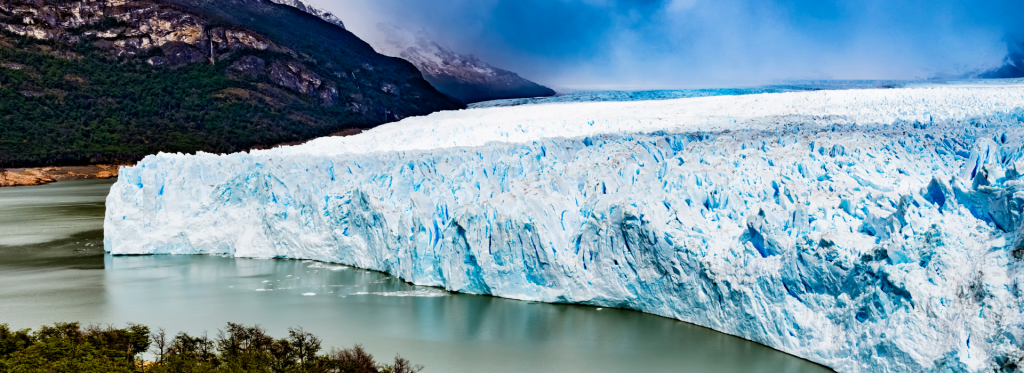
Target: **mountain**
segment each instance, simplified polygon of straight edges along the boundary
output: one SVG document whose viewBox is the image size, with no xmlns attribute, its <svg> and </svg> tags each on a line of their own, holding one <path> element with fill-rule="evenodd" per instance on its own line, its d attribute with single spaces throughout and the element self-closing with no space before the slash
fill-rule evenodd
<svg viewBox="0 0 1024 373">
<path fill-rule="evenodd" d="M 464 55 L 457 53 L 433 40 L 423 32 L 414 33 L 395 26 L 380 24 L 377 28 L 385 35 L 384 42 L 374 44 L 382 53 L 405 59 L 413 63 L 423 74 L 424 78 L 440 91 L 467 104 L 491 100 L 553 96 L 556 93 L 552 90 L 525 79 L 513 72 L 494 67 L 471 55 Z"/>
<path fill-rule="evenodd" d="M 345 28 L 343 21 L 330 12 L 305 3 L 300 0 L 269 0 L 277 4 L 287 5 L 298 9 L 302 11 L 315 16 L 340 27 Z"/>
<path fill-rule="evenodd" d="M 331 261 L 389 273 L 415 284 L 523 300 L 635 309 L 712 328 L 826 365 L 841 373 L 910 372 L 1019 372 L 1024 363 L 1024 131 L 1024 86 L 994 83 L 983 85 L 930 85 L 917 88 L 830 90 L 653 101 L 571 103 L 467 110 L 410 118 L 350 137 L 324 137 L 299 146 L 230 155 L 160 155 L 123 170 L 106 203 L 105 250 L 114 254 L 204 254 Z"/>
<path fill-rule="evenodd" d="M 0 162 L 8 166 L 23 166 L 136 160 L 158 152 L 232 152 L 319 137 L 350 128 L 367 128 L 406 117 L 465 107 L 436 91 L 410 62 L 376 53 L 372 47 L 344 29 L 298 9 L 264 0 L 0 0 Z"/>
</svg>

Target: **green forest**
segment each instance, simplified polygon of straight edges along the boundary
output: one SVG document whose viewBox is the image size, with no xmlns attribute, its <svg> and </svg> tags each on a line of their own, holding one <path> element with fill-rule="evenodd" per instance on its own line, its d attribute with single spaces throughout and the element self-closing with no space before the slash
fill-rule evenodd
<svg viewBox="0 0 1024 373">
<path fill-rule="evenodd" d="M 392 363 L 379 363 L 359 345 L 346 349 L 322 351 L 321 339 L 299 328 L 290 328 L 287 338 L 275 339 L 259 326 L 250 327 L 231 323 L 211 337 L 207 334 L 194 336 L 183 332 L 170 337 L 164 330 L 152 330 L 145 325 L 130 324 L 124 328 L 93 326 L 84 327 L 77 323 L 58 323 L 35 330 L 12 330 L 5 324 L 0 324 L 0 373 L 29 372 L 65 372 L 88 373 L 111 372 L 132 373 L 136 372 L 161 373 L 236 373 L 414 373 L 424 369 L 397 355 Z"/>
<path fill-rule="evenodd" d="M 223 72 L 234 59 L 176 67 L 153 67 L 145 63 L 145 56 L 130 58 L 111 58 L 89 41 L 72 44 L 23 38 L 6 34 L 0 38 L 0 163 L 7 167 L 84 164 L 102 162 L 129 162 L 157 152 L 231 152 L 318 137 L 350 127 L 374 126 L 341 106 L 325 107 L 299 99 L 280 90 L 278 96 L 247 97 L 244 92 L 254 92 L 268 85 L 263 81 L 233 80 Z M 157 47 L 147 53 L 158 55 L 162 53 Z"/>
</svg>

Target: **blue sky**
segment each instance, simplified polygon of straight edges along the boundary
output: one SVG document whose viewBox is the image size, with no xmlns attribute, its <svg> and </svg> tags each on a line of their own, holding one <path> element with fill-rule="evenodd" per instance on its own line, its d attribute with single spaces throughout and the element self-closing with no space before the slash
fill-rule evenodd
<svg viewBox="0 0 1024 373">
<path fill-rule="evenodd" d="M 543 84 L 558 87 L 645 88 L 675 88 L 764 84 L 787 79 L 911 79 L 990 68 L 999 65 L 1006 52 L 1006 36 L 1024 34 L 1024 3 L 1020 0 L 964 1 L 938 0 L 885 1 L 881 0 L 839 1 L 775 0 L 757 1 L 725 0 L 307 0 L 311 3 L 335 12 L 357 36 L 373 41 L 379 21 L 425 31 L 456 51 L 474 54 L 495 66 L 508 69 Z"/>
</svg>

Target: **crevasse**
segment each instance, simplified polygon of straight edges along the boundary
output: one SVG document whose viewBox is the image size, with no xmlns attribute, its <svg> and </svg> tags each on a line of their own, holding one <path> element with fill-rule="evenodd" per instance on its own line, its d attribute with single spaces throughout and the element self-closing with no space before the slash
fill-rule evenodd
<svg viewBox="0 0 1024 373">
<path fill-rule="evenodd" d="M 628 308 L 679 319 L 743 337 L 845 372 L 1012 371 L 1024 365 L 1024 304 L 1021 269 L 1024 257 L 1024 85 L 990 84 L 883 90 L 825 91 L 638 102 L 576 103 L 466 110 L 406 119 L 353 137 L 321 139 L 299 146 L 227 155 L 159 154 L 123 170 L 107 201 L 104 248 L 114 254 L 227 254 L 241 257 L 314 259 L 387 272 L 416 284 L 518 299 Z"/>
</svg>

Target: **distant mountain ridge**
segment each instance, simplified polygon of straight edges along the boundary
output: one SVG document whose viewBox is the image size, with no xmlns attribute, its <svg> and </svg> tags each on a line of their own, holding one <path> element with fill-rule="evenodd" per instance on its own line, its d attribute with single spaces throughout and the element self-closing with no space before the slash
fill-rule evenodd
<svg viewBox="0 0 1024 373">
<path fill-rule="evenodd" d="M 330 12 L 314 6 L 307 4 L 300 0 L 269 0 L 272 2 L 277 4 L 286 5 L 293 7 L 322 19 L 328 22 L 336 25 L 342 28 L 346 28 L 342 20 Z"/>
<path fill-rule="evenodd" d="M 423 32 L 412 32 L 393 25 L 379 24 L 378 28 L 386 37 L 384 43 L 375 45 L 381 53 L 405 59 L 414 64 L 423 74 L 425 79 L 441 92 L 458 99 L 467 104 L 484 101 L 521 98 L 544 97 L 555 95 L 554 90 L 523 78 L 513 72 L 495 67 L 471 55 L 463 55 L 452 50 L 435 41 Z"/>
<path fill-rule="evenodd" d="M 1004 65 L 998 68 L 980 74 L 980 78 L 996 79 L 1005 78 L 1019 78 L 1024 77 L 1024 40 L 1012 40 L 1007 43 L 1008 47 L 1008 53 L 1004 60 Z"/>
<path fill-rule="evenodd" d="M 431 85 L 444 94 L 465 104 L 492 100 L 546 97 L 555 95 L 555 91 L 521 77 L 516 73 L 495 67 L 471 55 L 460 54 L 435 41 L 423 32 L 412 32 L 393 25 L 379 24 L 377 29 L 385 35 L 384 41 L 373 45 L 382 54 L 404 59 L 416 66 Z M 340 18 L 330 12 L 308 4 L 300 0 L 268 0 L 275 3 L 290 6 L 344 28 L 344 23 Z"/>
</svg>

